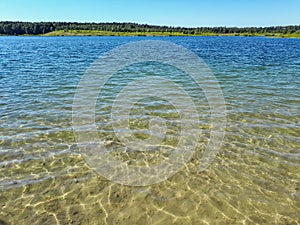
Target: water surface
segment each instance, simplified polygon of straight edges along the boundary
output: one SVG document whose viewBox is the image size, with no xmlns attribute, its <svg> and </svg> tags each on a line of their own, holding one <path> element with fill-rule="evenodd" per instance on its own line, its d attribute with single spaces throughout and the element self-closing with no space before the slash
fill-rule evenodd
<svg viewBox="0 0 300 225">
<path fill-rule="evenodd" d="M 300 39 L 280 39 L 251 37 L 58 37 L 0 37 L 0 223 L 9 224 L 299 224 L 300 197 Z M 212 70 L 220 84 L 226 102 L 228 122 L 224 142 L 219 154 L 210 167 L 202 173 L 198 172 L 199 162 L 210 137 L 210 113 L 207 101 L 202 91 L 184 74 L 167 66 L 154 63 L 131 66 L 121 71 L 107 83 L 97 103 L 96 122 L 99 135 L 106 142 L 111 154 L 121 160 L 131 162 L 146 156 L 128 152 L 118 152 L 119 141 L 114 137 L 110 120 L 111 104 L 119 91 L 130 81 L 138 77 L 160 75 L 169 76 L 186 89 L 196 104 L 199 115 L 199 126 L 202 130 L 196 152 L 190 162 L 179 172 L 164 182 L 144 187 L 133 187 L 120 185 L 107 180 L 93 171 L 81 156 L 72 131 L 72 104 L 77 85 L 89 65 L 102 54 L 120 45 L 131 42 L 148 39 L 170 41 L 188 48 L 202 58 Z M 137 131 L 137 137 L 142 139 L 148 136 L 140 131 L 148 126 L 144 116 L 154 115 L 169 120 L 179 119 L 175 109 L 168 103 L 159 99 L 142 99 L 132 111 L 131 128 Z M 169 139 L 164 140 L 170 145 L 176 145 L 178 130 L 176 123 L 168 123 Z M 146 163 L 162 160 L 169 155 L 160 152 L 147 156 Z"/>
</svg>

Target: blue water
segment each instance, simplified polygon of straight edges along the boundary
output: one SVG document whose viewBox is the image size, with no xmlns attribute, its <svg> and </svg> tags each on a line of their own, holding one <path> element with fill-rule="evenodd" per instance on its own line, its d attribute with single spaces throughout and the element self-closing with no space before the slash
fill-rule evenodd
<svg viewBox="0 0 300 225">
<path fill-rule="evenodd" d="M 300 39 L 285 39 L 254 37 L 0 37 L 0 209 L 0 223 L 17 224 L 68 224 L 72 221 L 76 224 L 233 224 L 299 224 L 300 177 Z M 164 182 L 151 186 L 137 188 L 115 184 L 94 173 L 81 156 L 72 129 L 72 105 L 77 86 L 84 73 L 95 60 L 106 52 L 124 44 L 142 40 L 162 40 L 181 45 L 195 53 L 207 64 L 221 86 L 227 110 L 227 124 L 225 136 L 221 150 L 214 162 L 204 173 L 198 173 L 197 168 L 204 146 L 208 143 L 210 130 L 208 105 L 203 94 L 199 88 L 190 87 L 189 93 L 192 97 L 201 115 L 199 123 L 203 132 L 199 142 L 198 152 L 183 170 Z M 143 68 L 133 67 L 119 73 L 119 78 L 106 86 L 109 99 L 114 98 L 130 74 L 137 76 L 147 73 L 163 73 L 168 70 L 154 63 Z M 111 107 L 108 101 L 98 102 L 96 120 L 100 136 L 113 145 L 115 140 L 112 136 L 109 120 Z M 147 114 L 162 115 L 173 112 L 167 103 L 157 101 L 157 104 L 148 105 Z M 188 83 L 186 75 L 176 80 L 184 86 Z M 134 156 L 121 154 L 124 160 Z M 137 124 L 144 121 L 135 120 Z"/>
</svg>

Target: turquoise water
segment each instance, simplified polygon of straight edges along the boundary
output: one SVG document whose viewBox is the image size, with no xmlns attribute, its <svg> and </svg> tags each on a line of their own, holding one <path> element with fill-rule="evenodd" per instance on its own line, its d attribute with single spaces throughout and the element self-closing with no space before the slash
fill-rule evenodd
<svg viewBox="0 0 300 225">
<path fill-rule="evenodd" d="M 241 37 L 162 37 L 158 38 L 134 37 L 0 37 L 0 216 L 0 224 L 39 224 L 299 224 L 300 196 L 300 39 L 284 39 Z M 169 156 L 164 152 L 147 155 L 117 151 L 120 144 L 114 135 L 110 121 L 111 105 L 118 92 L 131 80 L 140 77 L 156 75 L 166 76 L 185 88 L 195 103 L 199 114 L 199 126 L 202 130 L 195 154 L 182 170 L 163 182 L 145 187 L 124 186 L 107 180 L 92 170 L 81 155 L 72 130 L 72 104 L 78 83 L 89 66 L 102 54 L 122 44 L 148 39 L 168 41 L 184 46 L 202 58 L 212 71 L 222 88 L 227 110 L 227 124 L 225 137 L 220 152 L 210 167 L 202 173 L 198 172 L 199 162 L 204 150 L 210 139 L 210 113 L 207 101 L 202 91 L 186 74 L 155 62 L 131 66 L 122 70 L 108 81 L 96 104 L 96 119 L 97 131 L 114 157 L 130 163 L 150 163 L 163 160 Z M 147 128 L 147 121 L 141 115 L 155 115 L 171 121 L 179 118 L 174 107 L 161 99 L 151 98 L 140 101 L 132 111 L 131 129 L 135 129 L 137 138 L 144 139 L 148 134 L 140 130 Z M 164 141 L 171 146 L 178 144 L 178 126 L 170 122 L 168 126 L 169 137 Z"/>
</svg>

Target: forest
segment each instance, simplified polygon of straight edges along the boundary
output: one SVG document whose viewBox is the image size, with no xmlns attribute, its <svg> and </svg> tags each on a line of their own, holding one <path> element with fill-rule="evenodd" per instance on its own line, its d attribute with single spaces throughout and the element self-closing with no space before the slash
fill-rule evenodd
<svg viewBox="0 0 300 225">
<path fill-rule="evenodd" d="M 238 34 L 236 35 L 245 34 L 253 35 L 268 34 L 275 34 L 287 35 L 300 34 L 300 25 L 282 26 L 260 27 L 200 27 L 192 28 L 182 27 L 162 26 L 132 23 L 89 23 L 67 22 L 22 22 L 0 21 L 0 35 L 42 35 L 56 31 L 100 31 L 112 33 L 116 32 L 127 33 L 153 33 L 158 32 L 162 34 L 181 34 L 186 35 L 217 34 Z"/>
</svg>

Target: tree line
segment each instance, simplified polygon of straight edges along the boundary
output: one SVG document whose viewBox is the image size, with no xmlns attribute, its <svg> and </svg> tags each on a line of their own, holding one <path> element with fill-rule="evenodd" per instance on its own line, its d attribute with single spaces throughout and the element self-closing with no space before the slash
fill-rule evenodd
<svg viewBox="0 0 300 225">
<path fill-rule="evenodd" d="M 142 24 L 132 23 L 89 23 L 67 22 L 22 22 L 0 21 L 0 34 L 5 35 L 36 35 L 45 34 L 53 31 L 64 30 L 66 31 L 71 30 L 93 30 L 115 32 L 166 32 L 170 33 L 174 32 L 178 32 L 186 34 L 201 34 L 206 33 L 225 34 L 238 33 L 236 34 L 246 33 L 253 34 L 274 33 L 291 34 L 300 30 L 300 25 L 286 26 L 258 27 L 245 27 L 241 28 L 237 27 L 204 27 L 190 28 L 182 27 L 162 26 Z"/>
</svg>

